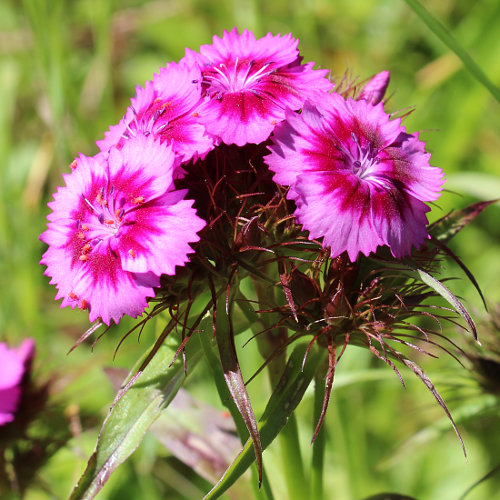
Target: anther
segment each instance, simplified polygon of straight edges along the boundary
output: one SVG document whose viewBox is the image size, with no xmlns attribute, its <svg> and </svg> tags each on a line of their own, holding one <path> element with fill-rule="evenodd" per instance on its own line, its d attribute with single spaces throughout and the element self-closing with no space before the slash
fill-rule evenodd
<svg viewBox="0 0 500 500">
<path fill-rule="evenodd" d="M 88 231 L 89 229 L 90 228 L 86 225 L 85 224 L 81 225 L 81 230 L 84 231 Z"/>
<path fill-rule="evenodd" d="M 116 222 L 112 219 L 107 219 L 103 221 L 105 222 L 104 223 L 108 225 L 112 225 Z"/>
<path fill-rule="evenodd" d="M 83 239 L 85 238 L 85 234 L 81 231 L 77 233 L 77 235 L 78 239 L 84 240 Z"/>
<path fill-rule="evenodd" d="M 134 260 L 136 256 L 136 252 L 133 249 L 129 249 L 128 253 Z"/>
<path fill-rule="evenodd" d="M 86 254 L 82 254 L 79 256 L 79 260 L 83 262 L 87 261 L 89 258 L 90 257 Z"/>
<path fill-rule="evenodd" d="M 83 246 L 81 252 L 82 250 L 82 254 L 88 253 L 92 248 L 91 244 L 88 243 Z"/>
<path fill-rule="evenodd" d="M 84 299 L 83 298 L 80 302 L 79 307 L 83 310 L 88 308 L 88 302 Z"/>
<path fill-rule="evenodd" d="M 69 298 L 74 300 L 78 299 L 78 297 L 74 292 L 70 292 L 68 295 Z"/>
<path fill-rule="evenodd" d="M 137 205 L 144 203 L 145 199 L 143 196 L 137 196 L 139 197 L 134 198 L 133 203 Z"/>
<path fill-rule="evenodd" d="M 102 187 L 98 193 L 96 197 L 96 200 L 98 204 L 102 206 L 106 206 L 107 204 L 107 202 L 105 198 L 104 197 L 104 188 Z"/>
<path fill-rule="evenodd" d="M 73 170 L 77 167 L 77 162 L 78 161 L 74 160 L 70 163 L 70 167 L 72 171 Z"/>
</svg>

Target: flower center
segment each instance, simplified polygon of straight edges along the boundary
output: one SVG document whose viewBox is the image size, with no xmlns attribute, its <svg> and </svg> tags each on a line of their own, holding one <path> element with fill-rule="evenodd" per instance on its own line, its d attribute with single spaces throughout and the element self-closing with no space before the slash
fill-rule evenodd
<svg viewBox="0 0 500 500">
<path fill-rule="evenodd" d="M 122 139 L 128 139 L 132 137 L 136 137 L 138 133 L 142 133 L 146 137 L 151 134 L 157 135 L 165 132 L 170 122 L 164 115 L 166 111 L 171 105 L 168 101 L 164 101 L 160 98 L 156 98 L 146 110 L 140 113 L 137 112 L 133 106 L 129 106 L 135 118 L 130 122 L 126 124 L 126 129 L 122 135 Z"/>
<path fill-rule="evenodd" d="M 203 79 L 209 88 L 208 93 L 215 93 L 217 97 L 222 97 L 223 94 L 230 92 L 236 92 L 248 89 L 254 84 L 259 82 L 261 78 L 272 74 L 274 70 L 268 71 L 268 67 L 274 63 L 268 62 L 262 65 L 253 60 L 240 62 L 238 56 L 233 64 L 227 65 L 221 62 L 218 66 L 214 64 L 210 65 L 211 73 L 204 72 Z"/>
<path fill-rule="evenodd" d="M 108 241 L 112 238 L 119 238 L 120 229 L 123 224 L 127 224 L 126 219 L 127 214 L 137 206 L 144 203 L 144 197 L 140 196 L 136 197 L 128 202 L 125 196 L 119 196 L 114 187 L 112 185 L 107 193 L 105 187 L 101 187 L 93 199 L 82 196 L 86 213 L 79 217 L 76 222 L 76 252 L 80 261 L 85 262 L 89 259 L 91 253 L 100 243 Z"/>
<path fill-rule="evenodd" d="M 351 137 L 352 141 L 347 148 L 337 145 L 336 148 L 343 154 L 346 165 L 352 168 L 353 173 L 363 180 L 371 174 L 372 167 L 380 162 L 380 158 L 378 156 L 379 150 L 369 141 L 367 145 L 362 146 L 358 137 L 351 131 Z"/>
<path fill-rule="evenodd" d="M 125 214 L 124 206 L 127 200 L 123 197 L 118 201 L 114 195 L 115 191 L 114 186 L 111 186 L 110 192 L 107 194 L 104 187 L 101 187 L 92 203 L 89 199 L 83 197 L 84 202 L 90 212 L 90 228 L 102 233 L 103 237 L 117 236 L 121 223 Z"/>
</svg>

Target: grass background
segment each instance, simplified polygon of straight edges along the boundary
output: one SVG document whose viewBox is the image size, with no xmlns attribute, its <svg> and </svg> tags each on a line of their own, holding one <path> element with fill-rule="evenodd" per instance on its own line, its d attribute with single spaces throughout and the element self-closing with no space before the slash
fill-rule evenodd
<svg viewBox="0 0 500 500">
<path fill-rule="evenodd" d="M 136 337 L 127 340 L 113 361 L 114 348 L 132 321 L 110 331 L 92 353 L 86 344 L 67 357 L 68 349 L 87 327 L 86 314 L 60 309 L 38 263 L 44 248 L 37 238 L 45 225 L 46 205 L 72 159 L 80 152 L 90 156 L 98 151 L 94 142 L 122 116 L 136 85 L 142 85 L 163 63 L 181 58 L 187 45 L 194 49 L 235 26 L 253 30 L 256 35 L 291 32 L 299 39 L 302 56 L 340 77 L 346 73 L 362 80 L 386 68 L 391 71 L 389 108 L 394 111 L 414 105 L 417 109 L 404 122 L 410 132 L 419 130 L 432 155 L 432 164 L 445 169 L 448 189 L 432 210 L 431 220 L 474 201 L 500 197 L 500 106 L 402 0 L 274 0 L 221 0 L 123 1 L 101 0 L 3 0 L 0 4 L 0 277 L 0 338 L 15 344 L 27 335 L 37 339 L 36 376 L 43 380 L 56 373 L 52 396 L 70 413 L 96 415 L 96 425 L 84 429 L 40 471 L 46 491 L 34 487 L 27 499 L 65 498 L 80 474 L 96 440 L 99 418 L 103 418 L 114 394 L 101 369 L 105 364 L 129 368 L 155 337 L 154 326 L 146 330 L 139 344 Z M 354 348 L 342 362 L 327 420 L 328 432 L 326 481 L 330 499 L 355 500 L 383 491 L 396 491 L 424 499 L 456 499 L 475 481 L 500 463 L 498 400 L 479 395 L 470 381 L 470 373 L 447 358 L 423 364 L 447 399 L 461 425 L 470 458 L 465 461 L 458 442 L 425 388 L 408 376 L 408 388 L 404 392 L 394 376 L 363 351 Z M 172 458 L 149 436 L 131 461 L 118 471 L 98 498 L 199 498 L 206 485 Z M 493 81 L 500 84 L 500 3 L 496 0 L 423 2 L 446 25 Z M 500 205 L 492 206 L 452 242 L 452 249 L 465 261 L 481 285 L 490 306 L 500 303 Z M 480 299 L 455 265 L 447 264 L 444 273 L 462 278 L 449 285 L 479 317 L 483 314 Z M 309 395 L 299 409 L 299 422 L 306 464 L 312 430 Z M 500 473 L 473 491 L 467 499 L 500 498 Z M 279 474 L 279 456 L 274 447 L 263 456 L 277 487 L 276 498 L 286 498 Z M 209 400 L 214 399 L 214 390 L 201 372 L 190 384 L 194 392 Z M 262 388 L 264 380 L 249 388 L 258 414 L 265 404 Z M 244 349 L 244 369 L 249 374 L 257 357 L 251 346 Z M 486 417 L 477 410 L 478 404 L 492 405 Z M 465 344 L 455 328 L 445 332 Z M 364 381 L 359 371 L 368 370 L 373 381 Z"/>
</svg>

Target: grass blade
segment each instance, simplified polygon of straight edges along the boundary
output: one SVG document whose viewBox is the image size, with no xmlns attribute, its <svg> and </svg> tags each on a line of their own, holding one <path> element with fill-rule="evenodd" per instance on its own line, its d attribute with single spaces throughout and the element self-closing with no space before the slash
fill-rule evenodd
<svg viewBox="0 0 500 500">
<path fill-rule="evenodd" d="M 418 0 L 405 0 L 406 2 L 435 35 L 451 50 L 459 57 L 467 69 L 491 94 L 500 104 L 500 89 L 495 85 L 491 81 L 469 54 L 452 35 L 447 28 L 443 25 L 428 11 L 424 8 Z"/>
</svg>

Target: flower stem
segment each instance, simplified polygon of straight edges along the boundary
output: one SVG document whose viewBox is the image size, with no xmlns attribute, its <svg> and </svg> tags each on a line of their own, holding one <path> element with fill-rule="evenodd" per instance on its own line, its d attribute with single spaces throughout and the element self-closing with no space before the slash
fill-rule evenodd
<svg viewBox="0 0 500 500">
<path fill-rule="evenodd" d="M 323 478 L 325 445 L 326 431 L 324 425 L 319 431 L 314 442 L 312 452 L 312 461 L 310 485 L 310 493 L 309 498 L 316 500 L 323 500 L 324 496 Z M 325 384 L 322 377 L 315 377 L 314 406 L 313 427 L 316 426 L 321 414 L 325 392 Z"/>
<path fill-rule="evenodd" d="M 278 438 L 280 443 L 282 456 L 282 461 L 284 468 L 285 479 L 287 487 L 289 500 L 302 500 L 309 497 L 308 494 L 307 481 L 305 476 L 298 435 L 297 423 L 294 414 L 292 413 L 287 423 L 279 434 Z"/>
</svg>

